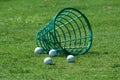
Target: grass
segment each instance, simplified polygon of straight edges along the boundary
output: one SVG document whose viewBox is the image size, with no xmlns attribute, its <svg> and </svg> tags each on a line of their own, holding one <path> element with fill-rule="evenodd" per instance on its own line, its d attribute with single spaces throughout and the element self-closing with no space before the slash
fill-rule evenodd
<svg viewBox="0 0 120 80">
<path fill-rule="evenodd" d="M 120 38 L 119 33 L 120 35 L 120 26 L 119 28 L 120 22 L 119 24 L 120 18 L 120 9 L 119 0 L 113 1 L 115 0 L 83 0 L 85 1 L 77 0 L 59 0 L 61 1 L 55 0 L 23 0 L 25 1 L 17 0 L 0 0 L 0 80 L 120 80 L 120 50 L 119 52 L 120 44 L 119 46 L 120 42 L 119 43 Z M 46 24 L 57 12 L 66 7 L 73 7 L 78 9 L 85 13 L 85 14 L 88 18 L 89 19 L 92 26 L 93 32 L 93 43 L 92 47 L 88 53 L 88 54 L 83 55 L 75 56 L 76 60 L 75 63 L 67 63 L 66 61 L 66 57 L 63 55 L 58 56 L 54 57 L 53 58 L 55 65 L 45 65 L 43 62 L 44 58 L 48 56 L 47 54 L 37 55 L 34 54 L 34 48 L 36 47 L 35 40 L 36 32 Z"/>
</svg>

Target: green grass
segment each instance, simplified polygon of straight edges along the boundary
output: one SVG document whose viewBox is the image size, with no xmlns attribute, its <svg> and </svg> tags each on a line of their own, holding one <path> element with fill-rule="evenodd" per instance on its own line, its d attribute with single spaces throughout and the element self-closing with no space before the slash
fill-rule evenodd
<svg viewBox="0 0 120 80">
<path fill-rule="evenodd" d="M 118 0 L 83 0 L 85 1 L 79 0 L 27 0 L 0 0 L 0 80 L 120 80 L 120 50 L 119 52 L 120 44 L 120 10 L 120 1 Z M 37 55 L 34 54 L 34 48 L 36 47 L 35 40 L 36 32 L 52 19 L 52 18 L 57 12 L 66 7 L 73 7 L 78 9 L 82 11 L 88 18 L 89 19 L 92 26 L 93 32 L 93 43 L 92 47 L 88 53 L 89 54 L 83 55 L 75 56 L 76 60 L 75 63 L 68 63 L 66 62 L 66 58 L 64 55 L 53 57 L 53 62 L 54 60 L 55 65 L 45 65 L 43 62 L 44 58 L 48 56 L 47 54 Z"/>
</svg>

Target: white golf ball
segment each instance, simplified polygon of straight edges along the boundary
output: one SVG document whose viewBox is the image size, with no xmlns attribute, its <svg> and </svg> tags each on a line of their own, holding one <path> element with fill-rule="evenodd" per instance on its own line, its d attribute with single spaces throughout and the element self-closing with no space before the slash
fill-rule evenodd
<svg viewBox="0 0 120 80">
<path fill-rule="evenodd" d="M 52 58 L 48 57 L 44 59 L 44 64 L 48 64 L 48 65 L 52 64 Z"/>
<path fill-rule="evenodd" d="M 39 54 L 43 52 L 43 48 L 39 47 L 36 47 L 34 51 L 34 53 Z"/>
<path fill-rule="evenodd" d="M 67 61 L 70 62 L 74 62 L 75 61 L 75 57 L 72 55 L 68 55 L 67 57 Z"/>
<path fill-rule="evenodd" d="M 56 56 L 57 54 L 56 50 L 52 49 L 49 51 L 49 56 Z"/>
</svg>

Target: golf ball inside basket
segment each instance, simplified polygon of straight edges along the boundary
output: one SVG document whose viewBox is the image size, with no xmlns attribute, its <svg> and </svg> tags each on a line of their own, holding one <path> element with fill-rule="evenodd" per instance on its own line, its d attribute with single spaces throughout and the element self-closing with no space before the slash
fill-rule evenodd
<svg viewBox="0 0 120 80">
<path fill-rule="evenodd" d="M 57 54 L 56 50 L 52 49 L 49 51 L 49 56 L 53 56 L 57 55 Z"/>
<path fill-rule="evenodd" d="M 67 61 L 70 62 L 74 62 L 75 61 L 75 57 L 72 55 L 68 55 L 67 57 Z"/>
<path fill-rule="evenodd" d="M 39 47 L 36 47 L 34 51 L 34 53 L 39 54 L 43 52 L 43 48 Z"/>
<path fill-rule="evenodd" d="M 52 58 L 48 57 L 44 59 L 44 64 L 48 64 L 48 65 L 52 64 Z"/>
</svg>

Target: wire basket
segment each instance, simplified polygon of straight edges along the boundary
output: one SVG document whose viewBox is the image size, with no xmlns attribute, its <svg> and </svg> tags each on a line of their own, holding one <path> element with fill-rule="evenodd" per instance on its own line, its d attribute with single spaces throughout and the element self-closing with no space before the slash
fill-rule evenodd
<svg viewBox="0 0 120 80">
<path fill-rule="evenodd" d="M 63 54 L 73 54 L 71 55 L 85 54 L 90 48 L 92 44 L 92 30 L 89 22 L 86 16 L 80 11 L 76 9 L 72 8 L 65 8 L 63 9 L 59 12 L 58 13 L 54 18 L 53 16 L 53 19 L 41 29 L 37 32 L 36 38 L 36 42 L 37 46 L 41 47 L 45 50 L 44 51 L 48 52 L 49 50 L 53 49 L 57 50 L 58 53 Z"/>
</svg>

